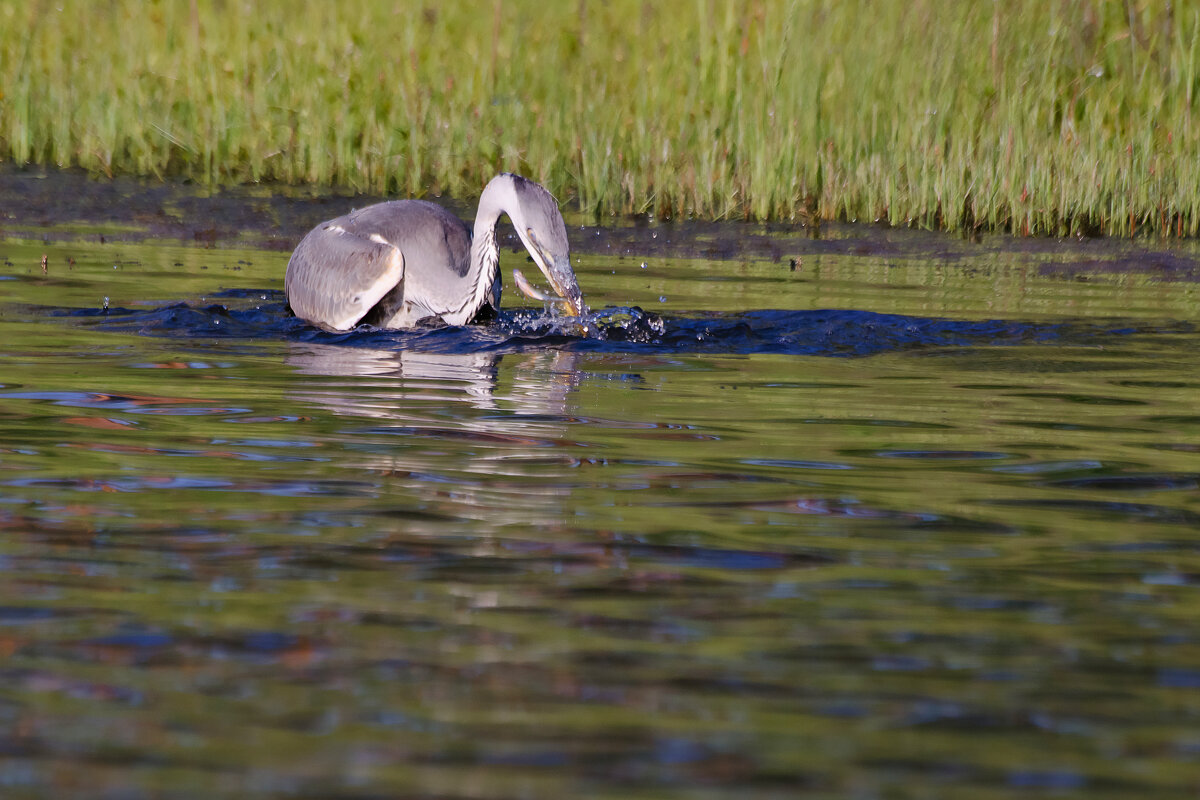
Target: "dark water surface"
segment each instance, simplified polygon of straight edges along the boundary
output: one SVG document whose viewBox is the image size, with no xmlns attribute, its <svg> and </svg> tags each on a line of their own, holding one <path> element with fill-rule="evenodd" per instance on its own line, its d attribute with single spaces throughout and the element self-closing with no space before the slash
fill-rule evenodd
<svg viewBox="0 0 1200 800">
<path fill-rule="evenodd" d="M 1196 247 L 1106 242 L 970 242 L 911 232 L 843 227 L 821 237 L 751 226 L 571 227 L 579 280 L 605 338 L 579 338 L 525 306 L 493 328 L 323 334 L 286 315 L 279 291 L 291 233 L 322 218 L 319 211 L 255 234 L 198 237 L 129 220 L 46 225 L 9 211 L 0 245 L 0 797 L 143 798 L 1188 797 L 1200 791 L 1200 297 Z M 506 250 L 501 266 L 526 268 L 525 258 Z"/>
</svg>

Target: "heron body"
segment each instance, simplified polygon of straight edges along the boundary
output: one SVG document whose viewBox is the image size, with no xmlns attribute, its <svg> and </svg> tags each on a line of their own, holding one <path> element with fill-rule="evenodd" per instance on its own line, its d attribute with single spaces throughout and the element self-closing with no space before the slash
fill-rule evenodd
<svg viewBox="0 0 1200 800">
<path fill-rule="evenodd" d="M 329 330 L 348 330 L 363 322 L 386 328 L 408 328 L 430 318 L 454 325 L 466 324 L 499 310 L 502 285 L 499 272 L 499 247 L 494 230 L 501 215 L 508 215 L 530 255 L 558 293 L 557 298 L 544 298 L 518 273 L 518 285 L 532 297 L 562 301 L 576 316 L 582 312 L 582 296 L 570 265 L 565 226 L 555 200 L 542 186 L 507 172 L 490 181 L 481 196 L 472 231 L 452 213 L 435 204 L 418 200 L 400 200 L 376 204 L 319 224 L 305 236 L 289 259 L 284 284 L 288 304 L 297 316 Z"/>
</svg>

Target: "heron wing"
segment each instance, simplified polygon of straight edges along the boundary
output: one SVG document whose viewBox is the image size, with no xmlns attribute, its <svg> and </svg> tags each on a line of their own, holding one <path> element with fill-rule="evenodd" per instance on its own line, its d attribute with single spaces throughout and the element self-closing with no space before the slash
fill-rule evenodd
<svg viewBox="0 0 1200 800">
<path fill-rule="evenodd" d="M 404 257 L 399 249 L 378 235 L 365 235 L 348 229 L 342 224 L 344 217 L 320 224 L 307 234 L 291 256 L 285 275 L 285 294 L 290 307 L 298 317 L 333 330 L 348 330 L 358 323 L 381 299 L 398 285 L 404 276 Z"/>
<path fill-rule="evenodd" d="M 471 240 L 470 229 L 455 215 L 441 206 L 422 200 L 400 200 L 381 203 L 361 208 L 345 216 L 343 227 L 361 236 L 373 235 L 397 246 L 405 253 L 406 271 L 410 277 L 418 273 L 420 277 L 441 282 L 449 282 L 466 275 L 468 270 Z"/>
<path fill-rule="evenodd" d="M 347 230 L 395 245 L 404 253 L 404 282 L 382 299 L 371 316 L 385 328 L 409 328 L 430 317 L 445 319 L 446 313 L 462 305 L 471 294 L 472 288 L 465 279 L 469 266 L 471 236 L 469 230 L 459 218 L 443 207 L 425 201 L 408 199 L 381 203 L 356 210 L 347 215 L 345 226 Z"/>
</svg>

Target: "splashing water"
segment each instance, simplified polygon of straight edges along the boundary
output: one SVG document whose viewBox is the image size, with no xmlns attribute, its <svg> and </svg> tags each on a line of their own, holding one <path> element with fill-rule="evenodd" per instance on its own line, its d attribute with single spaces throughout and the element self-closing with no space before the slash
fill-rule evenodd
<svg viewBox="0 0 1200 800">
<path fill-rule="evenodd" d="M 585 308 L 583 316 L 564 316 L 558 310 L 557 305 L 548 303 L 544 310 L 522 309 L 502 314 L 501 325 L 513 335 L 569 336 L 595 340 L 601 342 L 627 342 L 650 344 L 661 340 L 666 331 L 666 322 L 661 316 L 646 312 L 637 307 L 611 307 L 595 311 Z"/>
<path fill-rule="evenodd" d="M 545 349 L 612 352 L 721 353 L 739 354 L 762 353 L 846 357 L 915 349 L 1083 342 L 1089 343 L 1146 332 L 1188 332 L 1194 329 L 1193 323 L 1154 324 L 1116 320 L 1036 322 L 1005 320 L 962 320 L 849 310 L 759 310 L 740 312 L 702 312 L 663 316 L 630 305 L 588 311 L 581 317 L 561 315 L 554 307 L 505 309 L 494 325 L 449 326 L 434 324 L 402 331 L 361 326 L 351 331 L 337 333 L 320 330 L 289 314 L 280 291 L 229 290 L 212 296 L 226 302 L 197 306 L 179 302 L 155 308 L 53 309 L 52 315 L 84 318 L 105 328 L 179 338 L 214 337 L 308 341 L 354 347 L 413 349 L 447 353 L 518 352 Z"/>
</svg>

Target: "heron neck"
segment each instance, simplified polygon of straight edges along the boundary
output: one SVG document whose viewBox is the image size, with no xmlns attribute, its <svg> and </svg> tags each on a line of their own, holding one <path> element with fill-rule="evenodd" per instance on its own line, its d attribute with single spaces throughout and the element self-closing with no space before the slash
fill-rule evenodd
<svg viewBox="0 0 1200 800">
<path fill-rule="evenodd" d="M 499 247 L 496 235 L 496 226 L 502 211 L 491 204 L 485 204 L 486 195 L 481 200 L 474 223 L 471 251 L 471 263 L 472 277 L 479 281 L 490 283 L 498 271 Z"/>
<path fill-rule="evenodd" d="M 474 288 L 473 302 L 480 308 L 486 301 L 488 294 L 499 272 L 499 247 L 495 229 L 500 216 L 506 212 L 504 207 L 506 198 L 505 185 L 498 179 L 493 179 L 481 195 L 474 223 L 469 276 Z M 506 193 L 511 195 L 511 186 Z"/>
</svg>

